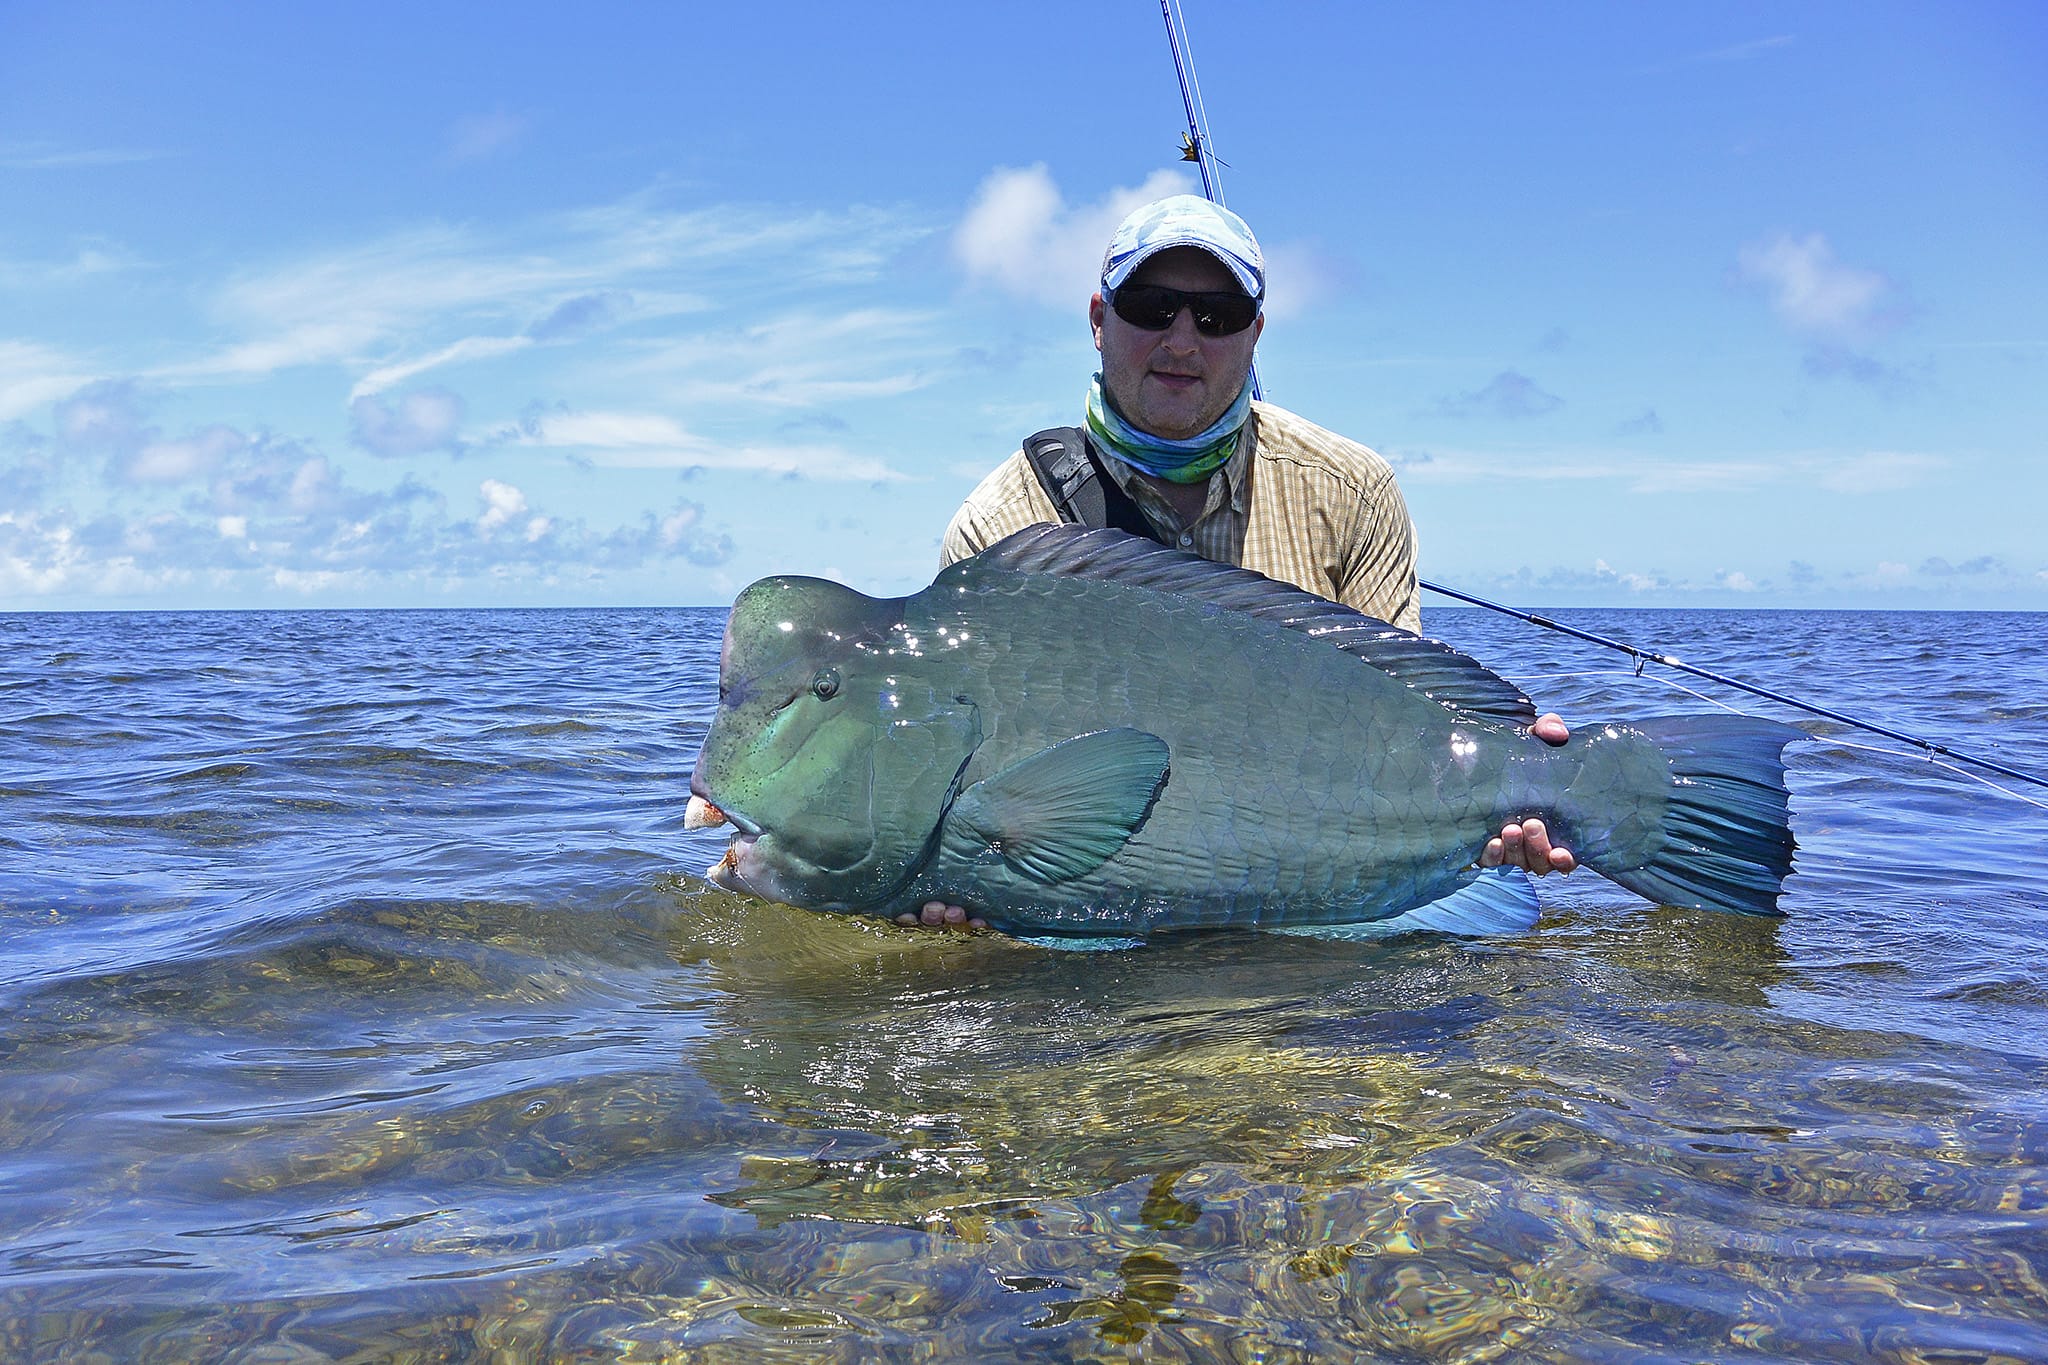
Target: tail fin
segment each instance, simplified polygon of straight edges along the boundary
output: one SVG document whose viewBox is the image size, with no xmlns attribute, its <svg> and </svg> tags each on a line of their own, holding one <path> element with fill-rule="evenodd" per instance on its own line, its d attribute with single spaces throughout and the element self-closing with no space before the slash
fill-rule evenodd
<svg viewBox="0 0 2048 1365">
<path fill-rule="evenodd" d="M 1809 737 L 1795 727 L 1752 717 L 1710 714 L 1659 718 L 1630 724 L 1661 751 L 1670 768 L 1660 834 L 1644 841 L 1645 856 L 1636 867 L 1616 868 L 1591 855 L 1585 861 L 1603 875 L 1659 904 L 1769 916 L 1781 914 L 1777 902 L 1794 853 L 1782 752 L 1788 743 Z"/>
</svg>

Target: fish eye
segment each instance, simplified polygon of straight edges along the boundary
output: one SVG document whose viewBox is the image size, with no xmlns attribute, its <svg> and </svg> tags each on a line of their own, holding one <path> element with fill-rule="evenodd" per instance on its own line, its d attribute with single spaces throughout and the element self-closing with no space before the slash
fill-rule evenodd
<svg viewBox="0 0 2048 1365">
<path fill-rule="evenodd" d="M 811 690 L 820 700 L 828 700 L 839 691 L 840 679 L 837 671 L 828 667 L 818 671 L 811 684 Z"/>
</svg>

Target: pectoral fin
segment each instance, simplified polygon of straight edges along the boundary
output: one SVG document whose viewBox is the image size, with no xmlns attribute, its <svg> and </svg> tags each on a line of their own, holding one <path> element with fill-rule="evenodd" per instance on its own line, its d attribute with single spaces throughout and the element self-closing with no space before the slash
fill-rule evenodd
<svg viewBox="0 0 2048 1365">
<path fill-rule="evenodd" d="M 1072 737 L 1030 756 L 963 791 L 954 803 L 944 836 L 949 854 L 970 859 L 997 857 L 1018 874 L 1048 885 L 1081 877 L 1113 856 L 1142 826 L 1168 777 L 1170 750 L 1157 735 L 1130 728 L 1118 728 Z"/>
<path fill-rule="evenodd" d="M 1378 939 L 1408 932 L 1423 931 L 1468 936 L 1504 935 L 1523 932 L 1536 925 L 1541 907 L 1531 879 L 1519 868 L 1504 867 L 1481 872 L 1447 896 L 1392 917 L 1356 924 L 1277 927 L 1277 931 L 1294 935 L 1347 940 Z"/>
</svg>

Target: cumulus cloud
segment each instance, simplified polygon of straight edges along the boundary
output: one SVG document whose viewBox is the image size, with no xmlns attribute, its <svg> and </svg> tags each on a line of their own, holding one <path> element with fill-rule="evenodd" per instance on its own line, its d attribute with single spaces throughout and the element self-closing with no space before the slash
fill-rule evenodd
<svg viewBox="0 0 2048 1365">
<path fill-rule="evenodd" d="M 1930 557 L 1922 562 L 1918 571 L 1922 576 L 1934 578 L 1977 577 L 1988 575 L 2009 576 L 2009 570 L 1999 557 L 1991 555 L 1980 555 L 1956 564 L 1943 557 L 1938 556 Z"/>
<path fill-rule="evenodd" d="M 444 389 L 435 388 L 410 392 L 393 403 L 373 394 L 358 397 L 350 404 L 351 440 L 358 446 L 382 457 L 402 457 L 438 450 L 459 453 L 463 445 L 457 436 L 467 409 L 459 396 Z"/>
<path fill-rule="evenodd" d="M 999 168 L 984 180 L 952 238 L 954 259 L 971 282 L 1058 308 L 1074 309 L 1092 293 L 1098 283 L 1103 252 L 1118 223 L 1140 204 L 1171 194 L 1193 192 L 1193 181 L 1178 171 L 1156 171 L 1137 187 L 1115 189 L 1093 203 L 1069 206 L 1044 163 L 1022 168 Z"/>
<path fill-rule="evenodd" d="M 518 488 L 493 479 L 485 479 L 480 486 L 479 492 L 485 509 L 477 519 L 478 528 L 487 533 L 507 524 L 514 519 L 525 515 L 527 508 L 525 496 Z"/>
<path fill-rule="evenodd" d="M 133 380 L 102 380 L 91 384 L 54 406 L 55 452 L 65 457 L 100 461 L 103 478 L 116 486 L 173 485 L 204 479 L 250 447 L 249 437 L 222 423 L 209 424 L 177 437 L 167 437 L 145 419 L 150 401 Z"/>
<path fill-rule="evenodd" d="M 1826 236 L 1815 231 L 1800 237 L 1784 234 L 1743 247 L 1737 265 L 1742 280 L 1765 291 L 1773 311 L 1785 325 L 1799 335 L 1839 346 L 1865 342 L 1896 324 L 1900 311 L 1891 282 L 1880 272 L 1840 262 Z"/>
<path fill-rule="evenodd" d="M 704 507 L 682 499 L 664 512 L 647 512 L 614 527 L 594 527 L 549 516 L 531 506 L 523 489 L 494 478 L 480 482 L 476 516 L 457 520 L 435 492 L 409 479 L 388 490 L 357 487 L 327 459 L 291 443 L 257 439 L 225 458 L 205 491 L 191 493 L 180 508 L 87 516 L 8 500 L 0 509 L 0 601 L 27 601 L 81 594 L 138 598 L 183 594 L 195 587 L 249 594 L 282 586 L 303 594 L 386 593 L 405 583 L 447 586 L 463 581 L 550 581 L 564 573 L 577 581 L 672 560 L 713 567 L 732 556 L 730 537 L 708 526 Z"/>
<path fill-rule="evenodd" d="M 55 474 L 55 464 L 48 439 L 19 421 L 0 425 L 0 509 L 29 510 L 41 504 Z"/>
<path fill-rule="evenodd" d="M 222 424 L 212 424 L 185 438 L 150 440 L 139 447 L 129 459 L 115 462 L 109 472 L 127 480 L 144 483 L 182 483 L 205 477 L 246 448 L 249 440 L 238 431 Z"/>
<path fill-rule="evenodd" d="M 1544 390 L 1533 379 L 1514 371 L 1502 371 L 1483 388 L 1447 397 L 1439 401 L 1436 410 L 1439 415 L 1454 417 L 1487 417 L 1505 419 L 1520 419 L 1540 416 L 1555 410 L 1563 404 L 1562 399 Z"/>
<path fill-rule="evenodd" d="M 142 402 L 137 385 L 131 380 L 101 380 L 88 385 L 57 404 L 54 411 L 55 433 L 58 444 L 64 451 L 90 455 L 116 455 L 136 449 L 147 434 Z"/>
</svg>

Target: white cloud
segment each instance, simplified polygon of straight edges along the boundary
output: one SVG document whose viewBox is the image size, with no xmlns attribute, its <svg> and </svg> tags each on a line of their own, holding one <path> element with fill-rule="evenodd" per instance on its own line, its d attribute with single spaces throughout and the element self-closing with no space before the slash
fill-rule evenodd
<svg viewBox="0 0 2048 1365">
<path fill-rule="evenodd" d="M 751 289 L 757 306 L 763 278 L 775 288 L 814 291 L 821 284 L 870 279 L 923 231 L 873 209 L 787 215 L 747 206 L 670 214 L 638 198 L 490 232 L 442 225 L 419 228 L 350 247 L 289 259 L 243 273 L 219 287 L 210 304 L 216 323 L 239 337 L 212 353 L 151 370 L 156 378 L 190 380 L 262 375 L 294 366 L 320 364 L 369 365 L 350 397 L 376 392 L 441 364 L 501 356 L 544 339 L 564 339 L 630 304 L 639 319 L 708 308 L 707 291 Z"/>
<path fill-rule="evenodd" d="M 486 508 L 477 521 L 478 529 L 488 532 L 506 524 L 527 512 L 526 496 L 517 487 L 492 479 L 485 479 L 480 486 L 479 492 Z"/>
<path fill-rule="evenodd" d="M 940 345 L 940 321 L 931 313 L 887 308 L 855 308 L 842 313 L 795 313 L 743 328 L 702 333 L 662 345 L 637 359 L 629 369 L 662 384 L 665 400 L 693 408 L 747 405 L 788 409 L 895 396 L 925 388 L 957 358 L 954 349 Z"/>
<path fill-rule="evenodd" d="M 1044 163 L 1022 168 L 999 168 L 984 180 L 952 238 L 953 256 L 970 281 L 1058 308 L 1078 310 L 1098 285 L 1103 252 L 1120 221 L 1141 204 L 1172 194 L 1192 192 L 1193 182 L 1187 174 L 1175 171 L 1157 171 L 1135 188 L 1117 188 L 1092 204 L 1069 207 Z"/>
<path fill-rule="evenodd" d="M 1868 493 L 1897 491 L 1921 485 L 1948 466 L 1943 457 L 1905 452 L 1868 452 L 1844 457 L 1809 457 L 1797 462 L 1823 488 L 1842 493 Z"/>
<path fill-rule="evenodd" d="M 543 418 L 536 423 L 530 439 L 536 444 L 552 446 L 585 446 L 601 448 L 663 447 L 681 448 L 701 444 L 673 419 L 659 414 L 604 412 L 572 412 Z"/>
<path fill-rule="evenodd" d="M 456 362 L 489 359 L 521 350 L 533 344 L 532 337 L 520 336 L 481 336 L 465 337 L 426 356 L 378 368 L 365 375 L 352 389 L 349 396 L 352 403 L 366 396 L 373 395 L 430 369 Z"/>
<path fill-rule="evenodd" d="M 656 413 L 578 412 L 548 415 L 529 422 L 519 438 L 521 444 L 579 451 L 597 465 L 614 468 L 695 468 L 746 471 L 829 481 L 882 482 L 906 481 L 909 477 L 872 457 L 853 454 L 830 445 L 719 444 L 690 432 L 672 419 Z"/>
<path fill-rule="evenodd" d="M 0 258 L 0 287 L 18 290 L 65 288 L 98 277 L 138 268 L 141 262 L 117 246 L 96 242 L 89 242 L 78 246 L 69 260 L 39 261 Z"/>
<path fill-rule="evenodd" d="M 1637 593 L 1653 590 L 1664 585 L 1660 579 L 1632 572 L 1620 573 L 1615 570 L 1603 559 L 1596 559 L 1593 571 L 1594 580 L 1601 583 L 1611 583 Z"/>
<path fill-rule="evenodd" d="M 352 439 L 358 445 L 380 456 L 397 457 L 437 450 L 459 450 L 458 432 L 466 410 L 462 398 L 444 389 L 428 389 L 407 394 L 393 403 L 371 394 L 356 398 L 350 405 Z"/>
<path fill-rule="evenodd" d="M 1885 328 L 1890 320 L 1882 310 L 1892 286 L 1882 273 L 1838 262 L 1826 237 L 1817 231 L 1798 238 L 1786 234 L 1744 247 L 1738 258 L 1742 279 L 1767 289 L 1774 312 L 1791 330 L 1811 337 L 1840 342 L 1857 341 Z"/>
<path fill-rule="evenodd" d="M 223 425 L 214 424 L 186 438 L 148 441 L 120 469 L 128 478 L 141 483 L 171 483 L 189 481 L 209 474 L 247 447 L 248 441 L 241 433 Z"/>
<path fill-rule="evenodd" d="M 69 397 L 90 382 L 93 377 L 80 362 L 56 349 L 34 342 L 0 339 L 0 421 L 8 420 Z"/>
</svg>

